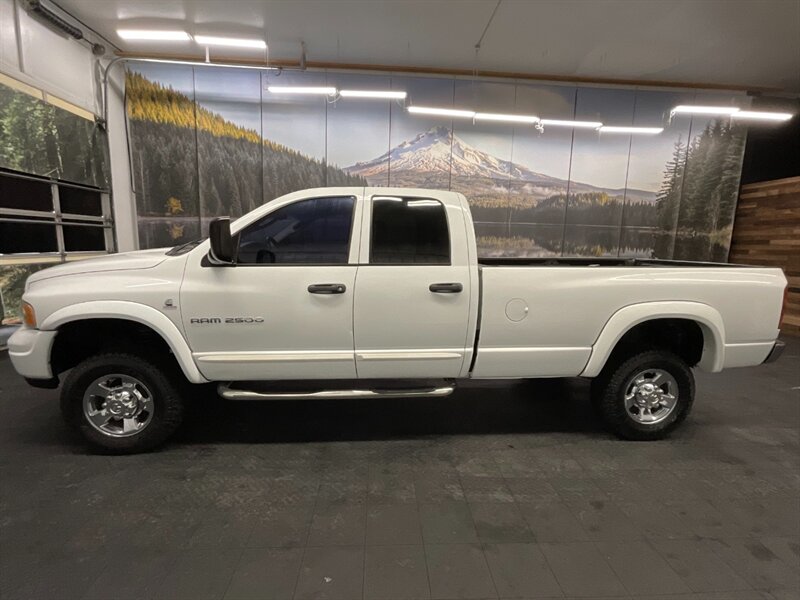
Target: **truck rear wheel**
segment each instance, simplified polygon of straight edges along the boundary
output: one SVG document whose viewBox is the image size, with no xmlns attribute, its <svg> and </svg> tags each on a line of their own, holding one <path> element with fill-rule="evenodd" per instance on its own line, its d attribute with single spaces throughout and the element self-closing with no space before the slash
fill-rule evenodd
<svg viewBox="0 0 800 600">
<path fill-rule="evenodd" d="M 96 451 L 115 454 L 128 454 L 149 451 L 163 443 L 176 431 L 182 420 L 184 406 L 172 374 L 139 356 L 125 353 L 106 353 L 92 356 L 72 369 L 64 384 L 61 394 L 61 409 L 66 421 L 77 430 Z"/>
<path fill-rule="evenodd" d="M 693 375 L 687 363 L 674 353 L 664 350 L 650 350 L 635 355 L 608 368 L 593 384 L 593 402 L 608 428 L 620 438 L 632 440 L 657 440 L 667 436 L 689 415 L 694 399 L 695 387 Z"/>
</svg>

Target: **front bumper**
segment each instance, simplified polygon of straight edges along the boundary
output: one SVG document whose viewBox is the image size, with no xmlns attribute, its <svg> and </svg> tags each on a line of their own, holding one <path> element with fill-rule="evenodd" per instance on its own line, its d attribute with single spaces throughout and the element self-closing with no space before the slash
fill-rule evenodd
<svg viewBox="0 0 800 600">
<path fill-rule="evenodd" d="M 778 340 L 776 340 L 770 352 L 762 363 L 767 364 L 776 361 L 780 357 L 783 352 L 785 348 L 785 342 Z"/>
<path fill-rule="evenodd" d="M 9 356 L 15 369 L 19 374 L 28 379 L 52 379 L 53 375 L 50 360 L 52 347 L 57 331 L 44 331 L 23 327 L 14 333 L 8 340 L 8 346 Z"/>
</svg>

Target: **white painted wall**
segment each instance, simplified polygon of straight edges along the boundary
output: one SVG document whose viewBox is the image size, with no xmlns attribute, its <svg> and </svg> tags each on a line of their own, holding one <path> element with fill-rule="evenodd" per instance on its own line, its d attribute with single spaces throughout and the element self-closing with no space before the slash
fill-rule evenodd
<svg viewBox="0 0 800 600">
<path fill-rule="evenodd" d="M 32 17 L 14 0 L 0 0 L 0 71 L 12 77 L 39 88 L 97 114 L 99 110 L 94 73 L 95 58 L 86 44 L 59 34 Z"/>
<path fill-rule="evenodd" d="M 125 75 L 124 66 L 119 64 L 111 68 L 108 90 L 108 135 L 113 202 L 117 248 L 121 252 L 131 251 L 139 248 L 135 196 L 132 189 L 124 100 L 124 87 Z"/>
<path fill-rule="evenodd" d="M 101 84 L 102 70 L 108 59 L 97 60 L 87 44 L 62 35 L 29 15 L 18 0 L 0 0 L 0 72 L 51 94 L 98 115 L 102 115 Z M 131 189 L 123 100 L 122 69 L 117 67 L 109 95 L 109 122 L 108 126 L 112 191 L 117 247 L 120 252 L 137 249 L 135 202 Z M 90 32 L 78 23 L 74 23 L 89 37 Z"/>
</svg>

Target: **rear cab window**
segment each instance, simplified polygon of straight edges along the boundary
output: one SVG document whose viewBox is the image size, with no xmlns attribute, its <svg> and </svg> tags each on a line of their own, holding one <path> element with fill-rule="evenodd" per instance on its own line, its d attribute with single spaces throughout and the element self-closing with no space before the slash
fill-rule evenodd
<svg viewBox="0 0 800 600">
<path fill-rule="evenodd" d="M 411 264 L 446 265 L 451 264 L 451 252 L 449 232 L 445 207 L 440 201 L 428 198 L 411 198 L 388 196 L 372 196 L 372 209 L 370 251 L 370 265 L 407 265 Z"/>
</svg>

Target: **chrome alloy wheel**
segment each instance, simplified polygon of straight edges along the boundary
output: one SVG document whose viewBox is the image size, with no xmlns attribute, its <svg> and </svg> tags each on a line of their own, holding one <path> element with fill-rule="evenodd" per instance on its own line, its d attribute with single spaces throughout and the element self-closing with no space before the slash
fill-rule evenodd
<svg viewBox="0 0 800 600">
<path fill-rule="evenodd" d="M 638 423 L 645 425 L 651 425 L 661 422 L 671 414 L 677 405 L 678 395 L 678 386 L 675 378 L 666 371 L 661 369 L 648 369 L 638 373 L 631 378 L 625 388 L 625 407 L 631 418 Z"/>
<path fill-rule="evenodd" d="M 139 433 L 151 422 L 154 411 L 153 396 L 147 387 L 139 380 L 129 375 L 119 374 L 109 374 L 97 379 L 88 386 L 83 398 L 83 409 L 84 415 L 90 424 L 101 433 L 114 437 L 127 437 Z"/>
</svg>

